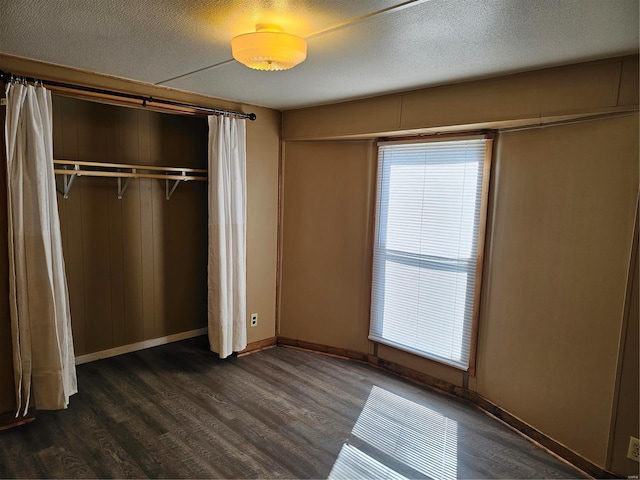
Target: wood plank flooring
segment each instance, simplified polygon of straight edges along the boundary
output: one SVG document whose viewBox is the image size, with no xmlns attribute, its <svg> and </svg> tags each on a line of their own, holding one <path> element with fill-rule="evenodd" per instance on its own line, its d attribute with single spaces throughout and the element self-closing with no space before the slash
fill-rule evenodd
<svg viewBox="0 0 640 480">
<path fill-rule="evenodd" d="M 437 394 L 367 365 L 282 347 L 221 361 L 208 351 L 206 337 L 201 337 L 82 365 L 77 368 L 80 393 L 72 397 L 69 410 L 37 413 L 35 422 L 0 433 L 0 478 L 571 478 L 582 475 L 476 409 L 456 399 Z"/>
</svg>

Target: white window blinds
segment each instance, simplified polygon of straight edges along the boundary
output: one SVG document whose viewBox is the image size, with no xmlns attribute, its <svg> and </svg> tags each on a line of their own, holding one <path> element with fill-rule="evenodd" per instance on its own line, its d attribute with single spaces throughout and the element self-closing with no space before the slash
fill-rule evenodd
<svg viewBox="0 0 640 480">
<path fill-rule="evenodd" d="M 379 150 L 371 319 L 369 339 L 386 344 L 466 370 L 469 366 L 476 281 L 476 269 L 481 216 L 486 139 L 478 139 L 413 143 L 380 143 Z"/>
</svg>

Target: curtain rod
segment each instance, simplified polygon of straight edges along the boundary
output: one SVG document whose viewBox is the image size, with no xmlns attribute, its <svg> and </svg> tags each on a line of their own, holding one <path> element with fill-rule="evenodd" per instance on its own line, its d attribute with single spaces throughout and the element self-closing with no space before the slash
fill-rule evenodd
<svg viewBox="0 0 640 480">
<path fill-rule="evenodd" d="M 252 120 L 253 122 L 256 118 L 256 113 L 246 113 L 206 107 L 174 101 L 153 98 L 152 96 L 146 96 L 104 89 L 42 79 L 14 74 L 0 70 L 0 79 L 6 83 L 12 80 L 22 80 L 31 83 L 40 83 L 41 85 L 59 87 L 74 90 L 124 98 L 141 101 L 144 107 L 151 103 L 173 106 L 192 109 L 216 115 L 225 115 Z"/>
</svg>

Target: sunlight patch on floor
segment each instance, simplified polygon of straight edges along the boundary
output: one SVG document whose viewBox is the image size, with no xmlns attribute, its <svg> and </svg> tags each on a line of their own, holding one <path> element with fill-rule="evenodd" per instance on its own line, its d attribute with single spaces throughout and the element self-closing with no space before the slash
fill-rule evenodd
<svg viewBox="0 0 640 480">
<path fill-rule="evenodd" d="M 366 403 L 352 431 L 352 436 L 379 451 L 412 470 L 435 479 L 455 479 L 457 475 L 457 422 L 446 417 L 430 409 L 381 388 L 373 386 Z M 328 478 L 405 478 L 380 460 L 372 457 L 355 446 L 347 443 L 343 447 Z"/>
<path fill-rule="evenodd" d="M 328 478 L 331 479 L 348 479 L 365 478 L 369 479 L 378 478 L 383 478 L 393 480 L 406 480 L 406 478 L 358 449 L 348 444 L 344 444 Z"/>
</svg>

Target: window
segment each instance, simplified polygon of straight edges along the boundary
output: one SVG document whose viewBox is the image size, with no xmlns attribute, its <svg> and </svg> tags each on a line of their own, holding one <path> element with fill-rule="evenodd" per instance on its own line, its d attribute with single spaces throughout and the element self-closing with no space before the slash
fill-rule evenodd
<svg viewBox="0 0 640 480">
<path fill-rule="evenodd" d="M 478 306 L 487 194 L 492 140 L 477 137 L 442 141 L 384 142 L 379 144 L 376 219 L 374 246 L 373 281 L 370 332 L 369 339 L 417 354 L 465 370 L 473 370 L 473 349 Z"/>
</svg>

